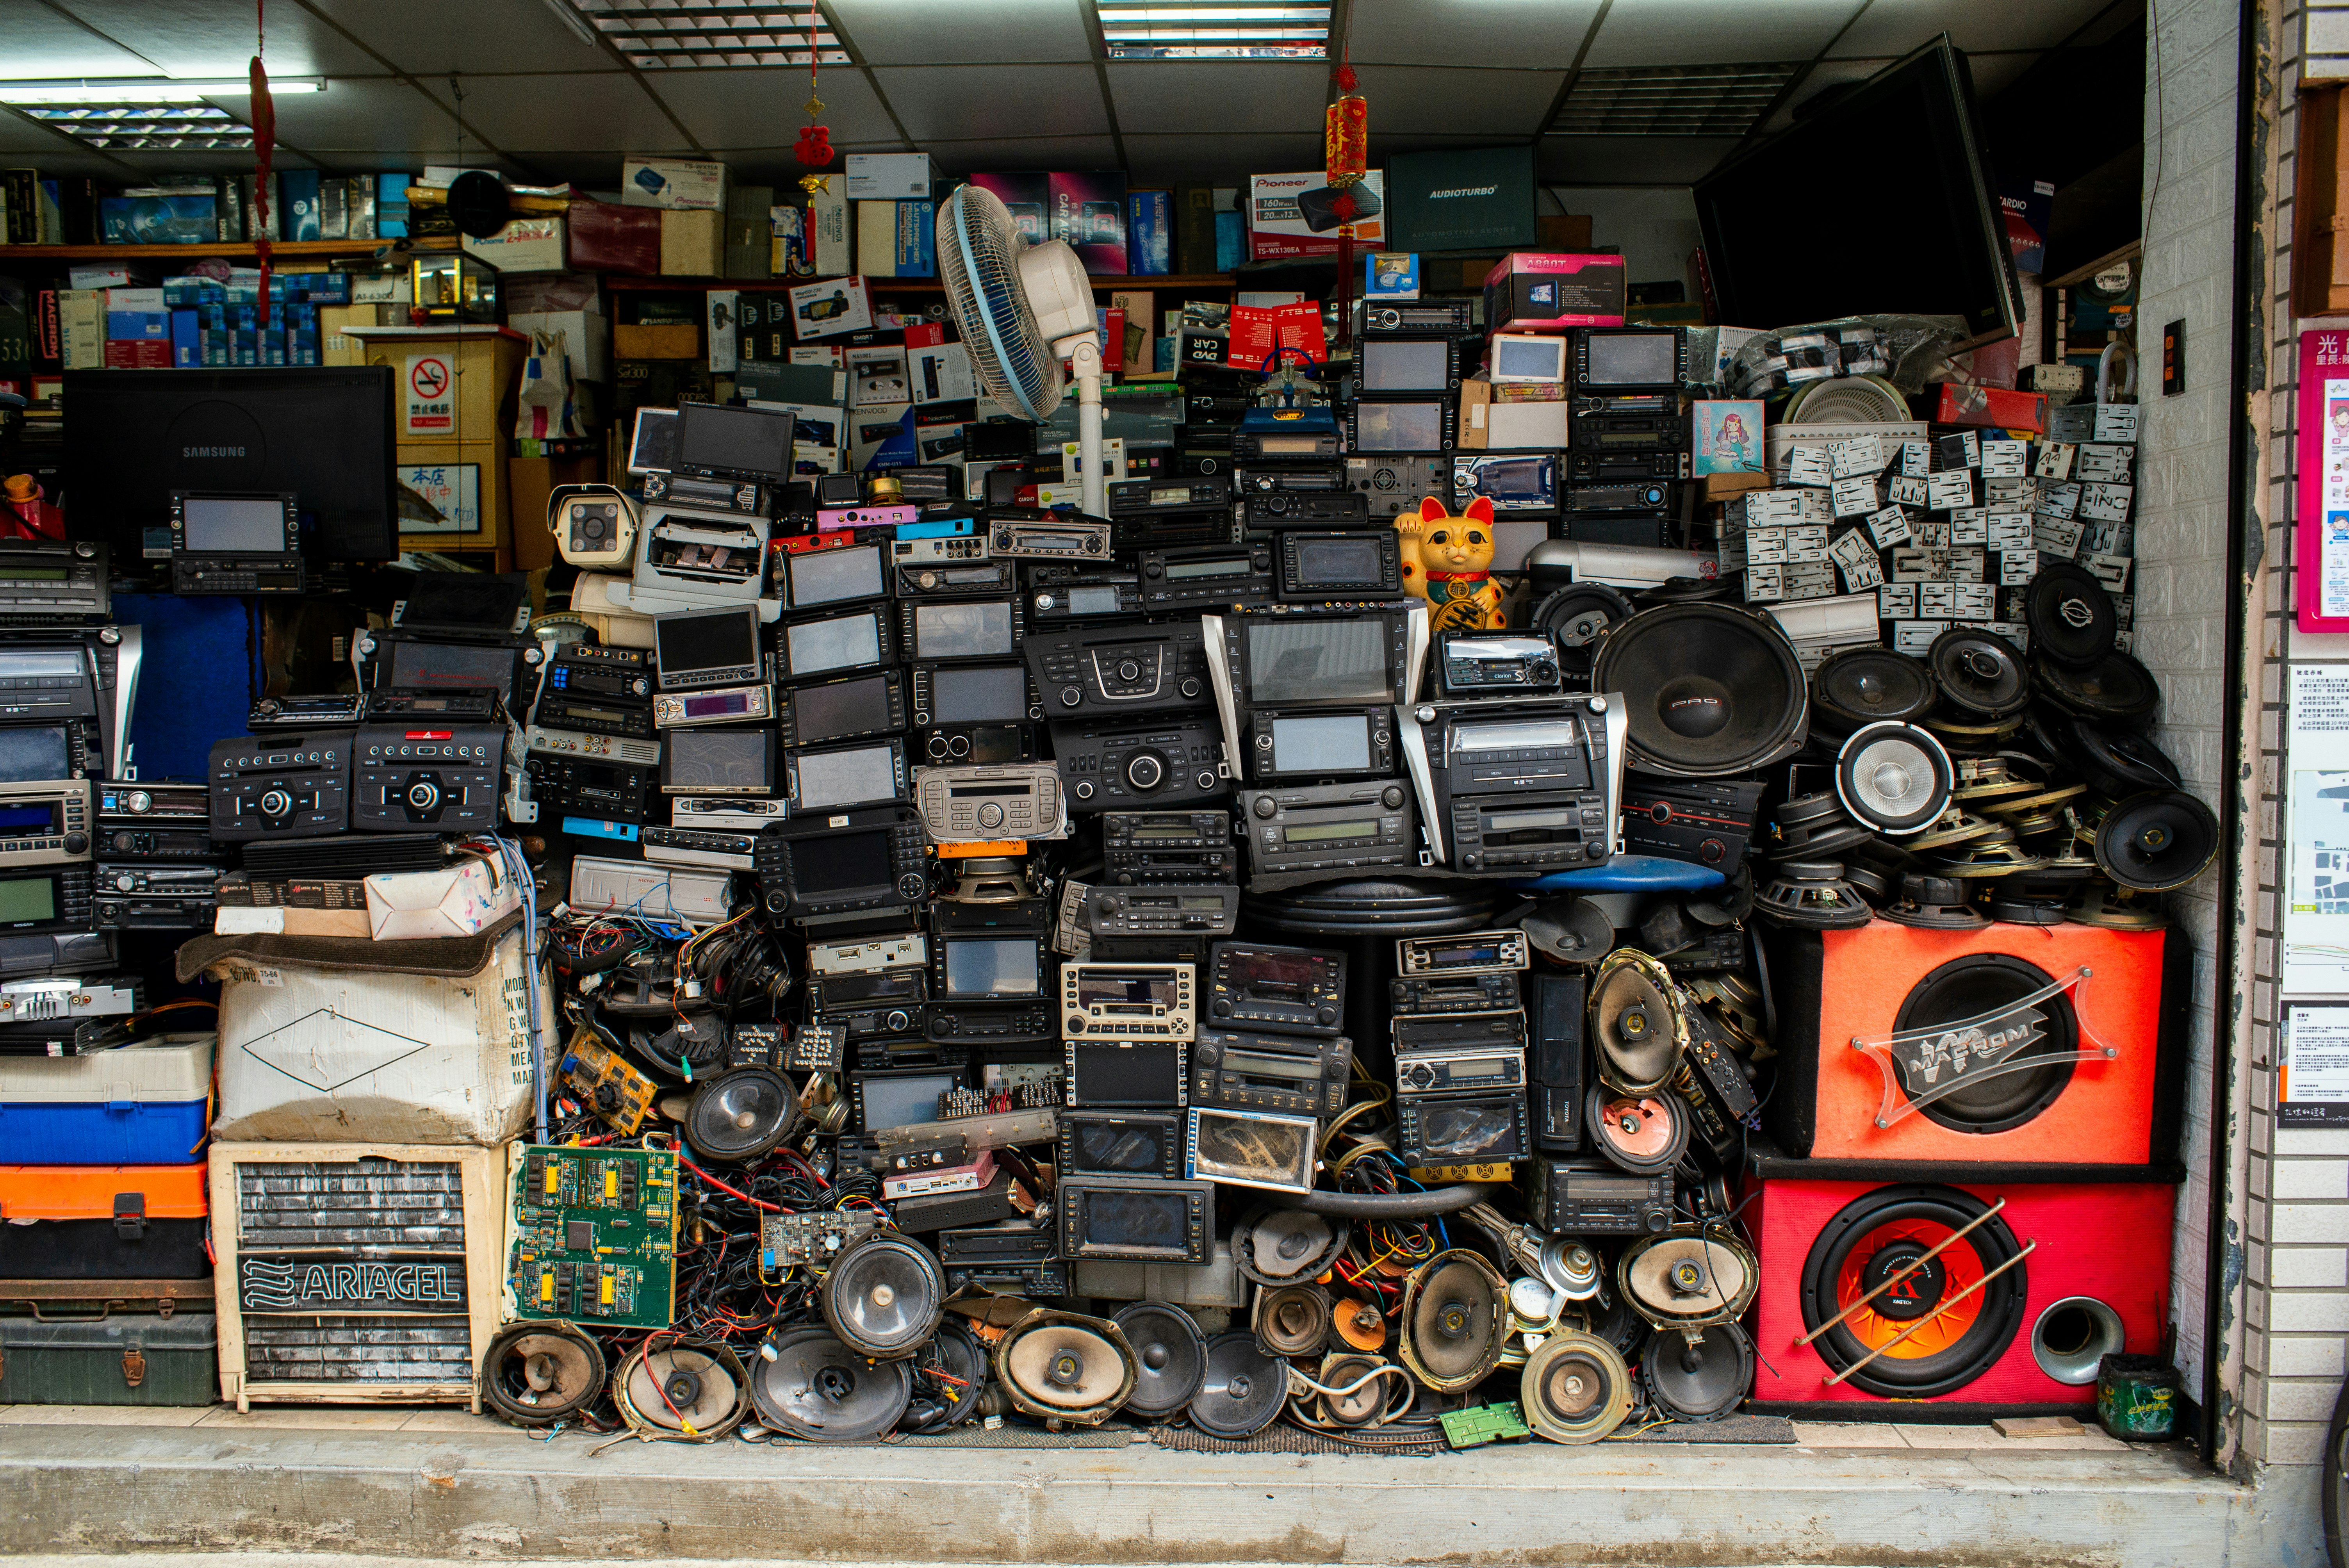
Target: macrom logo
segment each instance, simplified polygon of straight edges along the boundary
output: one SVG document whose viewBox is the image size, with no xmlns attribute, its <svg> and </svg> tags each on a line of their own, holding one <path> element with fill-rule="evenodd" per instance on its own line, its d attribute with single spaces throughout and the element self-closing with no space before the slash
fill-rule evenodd
<svg viewBox="0 0 2349 1568">
<path fill-rule="evenodd" d="M 1480 187 L 1447 189 L 1431 191 L 1426 199 L 1431 201 L 1448 199 L 1493 196 L 1497 191 L 1497 184 Z"/>
</svg>

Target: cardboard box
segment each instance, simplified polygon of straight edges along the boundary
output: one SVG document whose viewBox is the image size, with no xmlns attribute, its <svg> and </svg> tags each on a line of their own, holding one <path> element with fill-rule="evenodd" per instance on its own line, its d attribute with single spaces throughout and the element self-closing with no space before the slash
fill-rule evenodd
<svg viewBox="0 0 2349 1568">
<path fill-rule="evenodd" d="M 1625 261 L 1621 255 L 1519 253 L 1505 255 L 1484 278 L 1485 331 L 1561 332 L 1580 325 L 1622 325 L 1627 296 Z"/>
<path fill-rule="evenodd" d="M 733 376 L 738 366 L 738 313 L 739 291 L 712 289 L 706 294 L 708 362 L 713 375 Z"/>
<path fill-rule="evenodd" d="M 1340 191 L 1329 187 L 1325 176 L 1319 171 L 1251 176 L 1246 213 L 1250 259 L 1259 261 L 1335 255 L 1341 238 L 1350 234 L 1358 246 L 1384 247 L 1388 230 L 1384 214 L 1385 189 L 1382 172 L 1371 171 L 1360 182 Z M 1341 195 L 1351 194 L 1357 217 L 1344 223 L 1332 210 Z"/>
<path fill-rule="evenodd" d="M 576 199 L 568 209 L 567 256 L 570 268 L 584 272 L 613 272 L 636 275 L 658 274 L 661 265 L 661 228 L 659 212 L 608 203 Z"/>
<path fill-rule="evenodd" d="M 1421 291 L 1419 257 L 1415 253 L 1375 252 L 1364 256 L 1363 298 L 1367 301 L 1385 302 L 1418 300 Z"/>
<path fill-rule="evenodd" d="M 895 201 L 871 201 L 854 203 L 856 227 L 856 272 L 863 276 L 893 277 L 899 275 L 896 234 L 896 205 Z"/>
<path fill-rule="evenodd" d="M 944 402 L 970 401 L 976 395 L 976 382 L 967 349 L 959 342 L 910 349 L 908 370 L 913 401 L 918 407 Z"/>
<path fill-rule="evenodd" d="M 1073 247 L 1090 275 L 1123 275 L 1128 273 L 1126 184 L 1123 174 L 1113 172 L 1052 171 L 972 174 L 970 182 L 999 195 L 1030 243 L 1056 239 Z"/>
<path fill-rule="evenodd" d="M 517 215 L 498 234 L 483 240 L 463 235 L 460 240 L 463 251 L 497 267 L 503 273 L 556 273 L 564 271 L 568 253 L 565 220 L 559 214 Z"/>
<path fill-rule="evenodd" d="M 1391 156 L 1386 167 L 1387 230 L 1395 249 L 1405 251 L 1485 250 L 1531 246 L 1536 243 L 1534 148 L 1527 142 L 1505 147 L 1428 151 Z"/>
<path fill-rule="evenodd" d="M 849 153 L 844 156 L 845 198 L 853 201 L 874 201 L 927 200 L 931 197 L 933 175 L 928 154 L 916 153 Z"/>
<path fill-rule="evenodd" d="M 843 276 L 853 272 L 850 208 L 845 195 L 826 190 L 809 194 L 806 221 L 813 272 L 819 278 Z"/>
<path fill-rule="evenodd" d="M 1500 390 L 1479 375 L 1462 379 L 1457 441 L 1461 449 L 1561 449 L 1568 445 L 1568 404 L 1561 400 L 1503 401 L 1495 395 Z"/>
<path fill-rule="evenodd" d="M 862 276 L 836 277 L 792 288 L 788 293 L 795 338 L 801 341 L 842 336 L 872 328 L 873 315 L 870 293 Z"/>
<path fill-rule="evenodd" d="M 518 885 L 503 868 L 485 859 L 468 858 L 435 871 L 372 874 L 364 879 L 371 938 L 377 941 L 411 940 L 477 934 L 520 907 Z"/>
<path fill-rule="evenodd" d="M 854 411 L 850 425 L 849 468 L 859 471 L 872 466 L 902 466 L 915 462 L 916 447 L 910 402 Z"/>
<path fill-rule="evenodd" d="M 698 324 L 649 325 L 622 325 L 614 327 L 614 348 L 616 357 L 626 360 L 648 359 L 698 359 L 702 356 L 701 328 Z"/>
<path fill-rule="evenodd" d="M 725 212 L 729 193 L 729 173 L 726 164 L 713 160 L 648 158 L 625 158 L 620 181 L 621 205 Z"/>
<path fill-rule="evenodd" d="M 1170 273 L 1174 242 L 1174 192 L 1164 190 L 1144 190 L 1128 191 L 1127 260 L 1130 275 L 1164 275 Z"/>
<path fill-rule="evenodd" d="M 771 211 L 774 205 L 774 190 L 770 186 L 735 186 L 731 191 L 725 218 L 723 276 L 738 279 L 765 279 L 773 275 Z"/>
<path fill-rule="evenodd" d="M 905 349 L 894 346 L 852 348 L 846 356 L 852 408 L 861 410 L 911 402 Z"/>
<path fill-rule="evenodd" d="M 718 276 L 723 268 L 725 253 L 725 217 L 722 211 L 703 209 L 663 210 L 660 218 L 660 273 L 666 276 L 688 277 Z"/>
<path fill-rule="evenodd" d="M 1154 321 L 1154 295 L 1148 290 L 1113 292 L 1110 297 L 1112 308 L 1123 311 L 1124 318 L 1123 349 L 1120 363 L 1112 368 L 1130 380 L 1147 377 L 1154 374 L 1154 356 L 1153 342 Z"/>
</svg>

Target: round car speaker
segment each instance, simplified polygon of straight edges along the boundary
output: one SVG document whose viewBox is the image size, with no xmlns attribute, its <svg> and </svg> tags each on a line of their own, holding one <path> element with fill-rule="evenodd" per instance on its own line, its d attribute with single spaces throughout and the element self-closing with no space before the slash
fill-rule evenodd
<svg viewBox="0 0 2349 1568">
<path fill-rule="evenodd" d="M 1248 1438 L 1269 1425 L 1278 1416 L 1288 1395 L 1288 1369 L 1284 1363 L 1264 1352 L 1252 1333 L 1231 1332 L 1216 1336 L 1206 1343 L 1205 1372 L 1186 1412 L 1194 1425 L 1212 1435 L 1230 1439 Z"/>
<path fill-rule="evenodd" d="M 996 1346 L 994 1362 L 995 1377 L 1017 1408 L 1033 1417 L 1086 1426 L 1099 1425 L 1123 1406 L 1137 1386 L 1138 1373 L 1133 1349 L 1115 1322 L 1050 1308 L 1038 1308 L 1015 1322 Z"/>
<path fill-rule="evenodd" d="M 1380 1368 L 1392 1366 L 1382 1357 L 1373 1355 L 1339 1352 L 1324 1357 L 1314 1380 L 1325 1388 L 1351 1389 L 1340 1394 L 1319 1393 L 1317 1400 L 1323 1418 L 1340 1427 L 1360 1428 L 1375 1420 L 1393 1399 L 1397 1373 L 1371 1377 Z"/>
<path fill-rule="evenodd" d="M 2010 1026 L 2024 1026 L 2030 1039 L 1998 1065 L 2007 1070 L 1970 1081 L 1917 1108 L 1929 1119 L 1957 1131 L 1983 1135 L 2006 1131 L 2027 1123 L 2051 1105 L 2070 1081 L 2077 1042 L 2076 1020 L 2069 996 L 2061 992 L 2003 1021 Z M 1898 1033 L 1953 1028 L 1976 1019 L 1998 1019 L 2022 997 L 2046 986 L 2053 976 L 2019 957 L 1980 953 L 1951 960 L 1926 975 L 1907 995 L 1893 1025 Z M 1913 1099 L 1935 1086 L 1897 1054 L 1893 1064 L 1904 1091 Z"/>
<path fill-rule="evenodd" d="M 2042 658 L 2034 667 L 2042 690 L 2058 705 L 2076 715 L 2097 721 L 2134 727 L 2149 720 L 2160 708 L 2160 691 L 2149 671 L 2133 656 L 2108 647 L 2093 664 L 2074 669 Z"/>
<path fill-rule="evenodd" d="M 987 1349 L 960 1321 L 944 1322 L 913 1363 L 915 1392 L 905 1416 L 906 1429 L 922 1434 L 940 1433 L 978 1417 L 988 1392 L 988 1361 Z"/>
<path fill-rule="evenodd" d="M 1982 719 L 2001 719 L 2021 711 L 2031 696 L 2031 676 L 2017 648 L 1999 634 L 1978 627 L 1953 627 L 1939 635 L 1930 647 L 1926 662 L 1946 702 L 1961 714 Z"/>
<path fill-rule="evenodd" d="M 1580 898 L 1539 905 L 1524 918 L 1522 927 L 1529 943 L 1547 957 L 1558 963 L 1578 967 L 1598 964 L 1613 945 L 1615 932 L 1611 922 L 1598 905 L 1588 899 Z"/>
<path fill-rule="evenodd" d="M 448 186 L 445 197 L 448 213 L 455 228 L 463 235 L 478 240 L 487 240 L 500 233 L 512 219 L 512 200 L 503 181 L 494 173 L 475 170 L 459 174 Z"/>
<path fill-rule="evenodd" d="M 1631 1377 L 1621 1354 L 1603 1337 L 1568 1329 L 1545 1337 L 1528 1357 L 1520 1381 L 1522 1408 L 1527 1423 L 1543 1438 L 1563 1444 L 1577 1445 L 1599 1442 L 1618 1429 L 1629 1415 L 1631 1404 Z"/>
<path fill-rule="evenodd" d="M 1794 391 L 1781 418 L 1790 423 L 1822 424 L 1904 422 L 1910 418 L 1909 405 L 1894 385 L 1878 375 L 1838 376 L 1812 381 Z"/>
<path fill-rule="evenodd" d="M 2042 1310 L 2032 1325 L 2033 1357 L 2042 1371 L 2055 1381 L 2077 1387 L 2095 1384 L 2103 1357 L 2127 1351 L 2125 1325 L 2116 1310 L 2096 1297 L 2076 1295 L 2062 1298 Z"/>
<path fill-rule="evenodd" d="M 1707 1326 L 1692 1340 L 1676 1329 L 1657 1329 L 1651 1337 L 1641 1357 L 1642 1380 L 1652 1401 L 1671 1418 L 1682 1421 L 1709 1421 L 1729 1414 L 1744 1397 L 1752 1382 L 1755 1361 L 1751 1342 L 1737 1323 L 1728 1322 Z"/>
<path fill-rule="evenodd" d="M 1975 1380 L 2001 1359 L 2022 1327 L 2029 1283 L 2017 1240 L 2001 1216 L 1985 1218 L 1987 1204 L 1957 1188 L 1900 1183 L 1878 1188 L 1849 1202 L 1824 1224 L 1806 1256 L 1798 1295 L 1806 1332 L 1815 1332 L 1845 1313 L 1811 1345 L 1832 1369 L 1844 1372 L 1872 1351 L 1883 1351 L 1847 1378 L 1847 1385 L 1879 1397 L 1922 1398 L 1952 1392 Z M 1978 1219 L 1983 1222 L 1925 1262 L 1925 1254 Z M 1909 1326 L 1946 1305 L 1926 1328 L 1893 1344 Z"/>
<path fill-rule="evenodd" d="M 1945 749 L 1928 731 L 1909 723 L 1889 721 L 1868 726 L 1852 734 L 1838 752 L 1835 774 L 1837 793 L 1846 810 L 1861 824 L 1876 831 L 1897 837 L 1920 832 L 1940 816 L 1949 803 L 1953 779 L 1952 764 Z"/>
<path fill-rule="evenodd" d="M 2040 565 L 2024 594 L 2024 613 L 2033 653 L 2044 662 L 2075 668 L 2091 665 L 2114 647 L 2117 614 L 2110 595 L 2094 574 L 2072 562 L 2055 561 Z"/>
<path fill-rule="evenodd" d="M 1772 879 L 1756 892 L 1756 913 L 1780 923 L 1804 929 L 1845 929 L 1866 925 L 1874 916 L 1861 892 L 1845 880 L 1842 864 L 1832 861 L 1782 861 L 1775 865 Z"/>
<path fill-rule="evenodd" d="M 1807 737 L 1809 686 L 1794 646 L 1775 618 L 1737 606 L 1697 603 L 1643 611 L 1609 631 L 1592 667 L 1593 690 L 1620 694 L 1627 705 L 1630 761 L 1638 768 L 1678 776 L 1712 777 L 1754 772 L 1795 753 Z"/>
<path fill-rule="evenodd" d="M 1671 1089 L 1657 1089 L 1642 1095 L 1622 1095 L 1594 1084 L 1585 1099 L 1586 1130 L 1595 1148 L 1610 1162 L 1635 1174 L 1653 1174 L 1671 1169 L 1687 1148 L 1691 1119 L 1685 1105 Z"/>
<path fill-rule="evenodd" d="M 1505 1280 L 1481 1253 L 1458 1248 L 1436 1254 L 1413 1271 L 1406 1281 L 1401 1305 L 1398 1352 L 1406 1368 L 1425 1386 L 1438 1392 L 1454 1392 L 1480 1381 L 1496 1367 L 1508 1333 Z"/>
<path fill-rule="evenodd" d="M 1721 1228 L 1684 1225 L 1631 1244 L 1617 1262 L 1618 1284 L 1640 1315 L 1657 1327 L 1694 1328 L 1735 1319 L 1749 1306 L 1759 1286 L 1759 1267 L 1753 1251 Z"/>
<path fill-rule="evenodd" d="M 1372 1301 L 1349 1298 L 1337 1301 L 1331 1309 L 1331 1332 L 1351 1348 L 1361 1351 L 1377 1351 L 1384 1346 L 1387 1322 L 1380 1306 Z"/>
<path fill-rule="evenodd" d="M 1560 671 L 1566 689 L 1590 690 L 1590 671 L 1600 642 L 1609 627 L 1630 619 L 1634 612 L 1629 600 L 1618 590 L 1599 583 L 1579 583 L 1562 587 L 1548 594 L 1532 610 L 1527 628 L 1547 634 L 1557 646 Z"/>
<path fill-rule="evenodd" d="M 1679 990 L 1668 971 L 1654 957 L 1625 947 L 1609 954 L 1594 973 L 1588 1000 L 1589 1034 L 1597 1048 L 1599 1076 L 1604 1085 L 1623 1094 L 1639 1095 L 1663 1088 L 1677 1068 L 1690 1036 Z"/>
<path fill-rule="evenodd" d="M 1127 1304 L 1112 1319 L 1124 1334 L 1134 1353 L 1137 1369 L 1134 1387 L 1123 1408 L 1143 1418 L 1169 1418 L 1180 1412 L 1197 1392 L 1206 1368 L 1206 1341 L 1195 1321 L 1181 1306 L 1170 1303 L 1144 1301 Z"/>
<path fill-rule="evenodd" d="M 737 1068 L 705 1081 L 694 1093 L 684 1124 L 685 1140 L 697 1155 L 713 1162 L 741 1163 L 764 1156 L 794 1133 L 803 1122 L 793 1087 L 782 1073 L 765 1067 Z"/>
<path fill-rule="evenodd" d="M 530 1427 L 552 1425 L 572 1415 L 594 1400 L 605 1385 L 606 1359 L 595 1341 L 571 1326 L 553 1323 L 512 1325 L 492 1338 L 482 1359 L 481 1396 L 496 1414 L 514 1425 Z"/>
<path fill-rule="evenodd" d="M 2215 860 L 2220 847 L 2219 826 L 2213 814 L 2195 797 L 2177 789 L 2135 794 L 2114 804 L 2106 813 L 2095 837 L 2094 851 L 2098 868 L 2120 885 L 2144 892 L 2168 891 L 2192 882 Z"/>
<path fill-rule="evenodd" d="M 1878 907 L 1878 913 L 1885 919 L 1899 924 L 1923 929 L 1975 930 L 1989 923 L 1987 916 L 1969 903 L 1964 882 L 1953 878 L 1908 874 L 1902 878 L 1899 897 Z"/>
<path fill-rule="evenodd" d="M 821 1296 L 824 1317 L 834 1334 L 854 1350 L 878 1361 L 913 1357 L 939 1327 L 947 1292 L 942 1269 L 932 1253 L 910 1238 L 895 1233 L 875 1233 L 840 1253 L 824 1277 Z"/>
<path fill-rule="evenodd" d="M 750 1397 L 764 1425 L 795 1438 L 820 1442 L 859 1442 L 888 1431 L 909 1408 L 914 1370 L 906 1360 L 874 1363 L 823 1329 L 811 1326 L 781 1331 L 762 1348 L 750 1380 Z"/>
<path fill-rule="evenodd" d="M 735 1352 L 721 1344 L 673 1339 L 655 1346 L 649 1340 L 622 1363 L 615 1381 L 616 1398 L 644 1425 L 705 1441 L 724 1436 L 736 1429 L 750 1408 L 749 1380 Z"/>
<path fill-rule="evenodd" d="M 1929 671 L 1919 661 L 1889 648 L 1870 645 L 1848 649 L 1825 659 L 1811 679 L 1812 728 L 1840 736 L 1879 722 L 1914 722 L 1931 710 L 1939 698 L 1939 689 Z"/>
<path fill-rule="evenodd" d="M 1546 1283 L 1569 1301 L 1585 1301 L 1598 1293 L 1604 1274 L 1598 1258 L 1586 1243 L 1568 1236 L 1553 1236 L 1542 1245 L 1538 1255 L 1539 1270 Z"/>
<path fill-rule="evenodd" d="M 2104 727 L 2086 720 L 2075 720 L 2068 727 L 2069 748 L 2064 758 L 2095 793 L 2117 799 L 2144 790 L 2177 788 L 2182 777 L 2175 762 L 2144 736 Z"/>
<path fill-rule="evenodd" d="M 1254 1326 L 1259 1342 L 1269 1355 L 1286 1357 L 1320 1354 L 1330 1335 L 1331 1308 L 1328 1294 L 1310 1283 L 1276 1286 L 1258 1286 Z"/>
<path fill-rule="evenodd" d="M 1264 1207 L 1247 1213 L 1234 1230 L 1231 1246 L 1237 1266 L 1243 1276 L 1262 1284 L 1279 1284 L 1322 1275 L 1347 1245 L 1350 1228 L 1341 1221 L 1301 1211 Z"/>
</svg>

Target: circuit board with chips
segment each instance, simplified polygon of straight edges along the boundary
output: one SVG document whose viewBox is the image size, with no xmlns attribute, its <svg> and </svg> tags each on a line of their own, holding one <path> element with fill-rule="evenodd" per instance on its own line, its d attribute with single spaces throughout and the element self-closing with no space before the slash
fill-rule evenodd
<svg viewBox="0 0 2349 1568">
<path fill-rule="evenodd" d="M 677 1156 L 672 1150 L 518 1145 L 512 1160 L 512 1224 L 508 1282 L 514 1317 L 524 1320 L 570 1320 L 590 1325 L 649 1328 L 667 1326 L 672 1320 L 675 1289 Z"/>
</svg>

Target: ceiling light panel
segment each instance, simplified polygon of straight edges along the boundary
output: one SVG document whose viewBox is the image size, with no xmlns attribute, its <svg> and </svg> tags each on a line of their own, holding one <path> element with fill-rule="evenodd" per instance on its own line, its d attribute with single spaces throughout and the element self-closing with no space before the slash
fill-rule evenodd
<svg viewBox="0 0 2349 1568">
<path fill-rule="evenodd" d="M 88 146 L 107 150 L 250 150 L 253 146 L 253 129 L 243 120 L 210 104 L 152 104 L 24 106 L 24 113 Z"/>
<path fill-rule="evenodd" d="M 1751 65 L 1666 67 L 1586 69 L 1576 77 L 1550 128 L 1552 134 L 1686 137 L 1741 136 L 1755 123 L 1799 67 L 1793 62 Z"/>
<path fill-rule="evenodd" d="M 1176 0 L 1094 0 L 1108 55 L 1117 59 L 1180 58 L 1327 58 L 1330 5 L 1293 0 L 1223 0 L 1219 3 L 1183 4 Z"/>
<path fill-rule="evenodd" d="M 807 66 L 812 52 L 820 52 L 821 64 L 849 64 L 849 57 L 819 15 L 812 28 L 807 5 L 756 4 L 740 0 L 566 0 L 639 70 Z"/>
</svg>

